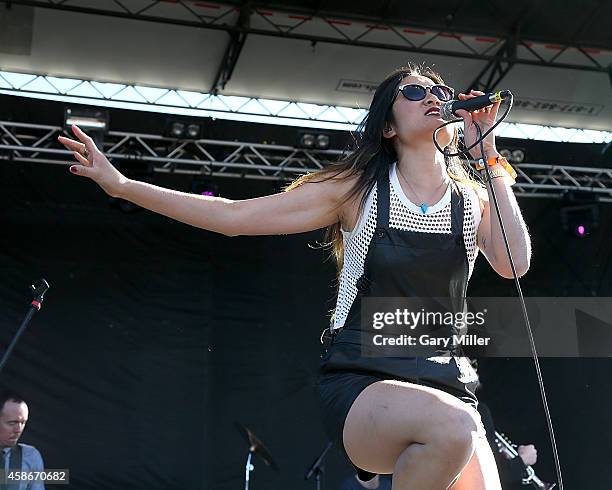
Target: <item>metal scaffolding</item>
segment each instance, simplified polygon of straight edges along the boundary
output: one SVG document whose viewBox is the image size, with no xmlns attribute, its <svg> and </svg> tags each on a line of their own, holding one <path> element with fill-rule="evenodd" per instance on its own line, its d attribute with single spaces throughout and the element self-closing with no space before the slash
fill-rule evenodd
<svg viewBox="0 0 612 490">
<path fill-rule="evenodd" d="M 0 3 L 23 5 L 72 12 L 210 29 L 228 32 L 238 48 L 245 35 L 253 34 L 284 39 L 291 39 L 368 48 L 373 48 L 461 58 L 477 59 L 489 62 L 571 69 L 609 74 L 610 68 L 599 62 L 594 56 L 599 50 L 591 47 L 565 43 L 554 39 L 548 39 L 540 43 L 517 36 L 515 32 L 508 32 L 505 38 L 496 38 L 485 32 L 457 32 L 437 26 L 420 24 L 396 25 L 377 18 L 360 18 L 348 15 L 336 15 L 332 18 L 319 13 L 319 9 L 273 11 L 268 9 L 252 8 L 247 12 L 236 5 L 212 4 L 203 2 L 183 0 L 144 0 L 127 2 L 123 0 L 93 3 L 87 0 L 73 0 L 69 3 L 63 0 L 0 0 Z M 577 63 L 560 62 L 559 57 L 568 52 L 579 54 L 581 62 Z M 431 47 L 433 41 L 442 38 L 453 43 L 451 49 L 440 49 Z M 511 43 L 521 50 L 509 54 L 504 50 L 495 51 L 504 43 Z M 236 62 L 230 57 L 229 70 L 225 59 L 220 69 L 221 73 L 231 73 L 231 66 Z M 380 33 L 389 34 L 382 40 L 377 37 Z M 222 76 L 219 81 L 221 86 L 228 78 Z M 312 34 L 313 25 L 321 34 Z"/>
<path fill-rule="evenodd" d="M 346 130 L 354 130 L 367 114 L 367 110 L 329 105 L 322 105 L 251 97 L 227 96 L 221 94 L 189 92 L 164 88 L 143 87 L 135 85 L 80 80 L 32 74 L 14 73 L 0 71 L 0 94 L 24 97 L 34 97 L 99 106 L 138 109 L 149 105 L 167 113 L 186 114 L 193 117 L 231 117 L 238 120 L 252 120 L 285 125 Z M 583 143 L 587 142 L 604 143 L 612 141 L 612 132 L 577 128 L 569 128 L 513 122 L 502 122 L 495 133 L 500 137 L 565 142 Z M 227 76 L 223 74 L 229 66 L 219 73 L 218 83 L 223 83 Z M 483 74 L 474 83 L 483 78 Z"/>
<path fill-rule="evenodd" d="M 337 150 L 317 150 L 278 145 L 214 139 L 189 140 L 172 138 L 157 134 L 150 134 L 110 131 L 104 137 L 104 152 L 111 162 L 121 169 L 140 165 L 150 173 L 239 178 L 286 182 L 302 174 L 319 170 L 329 163 L 338 159 L 344 152 Z M 518 175 L 513 191 L 517 197 L 560 198 L 571 192 L 591 194 L 594 201 L 612 202 L 612 168 L 595 168 L 591 167 L 523 163 L 513 165 Z M 69 135 L 62 127 L 46 125 L 0 121 L 0 161 L 51 164 L 67 166 L 73 163 L 71 152 L 64 149 L 57 141 L 58 135 Z"/>
</svg>

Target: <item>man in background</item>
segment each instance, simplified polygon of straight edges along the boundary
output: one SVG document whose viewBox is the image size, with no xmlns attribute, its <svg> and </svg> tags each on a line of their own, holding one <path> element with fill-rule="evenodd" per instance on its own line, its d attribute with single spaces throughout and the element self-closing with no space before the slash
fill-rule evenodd
<svg viewBox="0 0 612 490">
<path fill-rule="evenodd" d="M 44 467 L 41 455 L 35 447 L 25 444 L 18 443 L 27 423 L 29 414 L 28 406 L 18 394 L 8 391 L 0 392 L 0 448 L 2 452 L 2 467 L 6 472 L 10 470 L 19 471 L 42 471 Z M 44 490 L 44 483 L 40 481 L 22 482 L 4 485 L 0 481 L 0 488 L 14 490 Z"/>
</svg>

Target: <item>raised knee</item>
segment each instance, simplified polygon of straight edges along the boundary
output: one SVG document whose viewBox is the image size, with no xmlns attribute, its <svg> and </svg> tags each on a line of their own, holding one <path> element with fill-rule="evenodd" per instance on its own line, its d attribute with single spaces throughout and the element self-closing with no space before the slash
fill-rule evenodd
<svg viewBox="0 0 612 490">
<path fill-rule="evenodd" d="M 470 410 L 459 408 L 452 410 L 442 423 L 440 423 L 436 431 L 437 435 L 437 439 L 436 443 L 442 451 L 447 451 L 454 454 L 461 453 L 471 453 L 474 447 L 474 436 L 478 434 L 482 425 L 475 414 Z"/>
</svg>

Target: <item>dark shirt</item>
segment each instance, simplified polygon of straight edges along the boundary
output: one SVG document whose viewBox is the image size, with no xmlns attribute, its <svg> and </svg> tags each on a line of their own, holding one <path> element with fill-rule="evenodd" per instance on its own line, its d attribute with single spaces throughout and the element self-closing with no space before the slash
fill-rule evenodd
<svg viewBox="0 0 612 490">
<path fill-rule="evenodd" d="M 365 487 L 360 484 L 355 475 L 352 475 L 344 480 L 341 485 L 340 490 L 363 490 Z M 379 485 L 376 490 L 391 490 L 392 475 L 379 475 Z"/>
</svg>

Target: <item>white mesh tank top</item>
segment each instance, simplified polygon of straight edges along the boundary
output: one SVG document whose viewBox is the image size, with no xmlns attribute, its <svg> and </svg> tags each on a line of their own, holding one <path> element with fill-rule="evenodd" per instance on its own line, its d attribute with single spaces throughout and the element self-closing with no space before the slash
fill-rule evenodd
<svg viewBox="0 0 612 490">
<path fill-rule="evenodd" d="M 342 230 L 344 246 L 344 265 L 339 278 L 339 287 L 333 328 L 339 328 L 343 326 L 351 306 L 357 294 L 356 282 L 363 272 L 365 259 L 369 244 L 376 228 L 377 208 L 377 188 L 375 184 L 367 199 L 363 212 L 353 230 L 349 232 Z M 396 163 L 390 167 L 390 196 L 389 227 L 401 230 L 408 230 L 426 233 L 451 233 L 451 186 L 448 186 L 447 191 L 440 201 L 427 209 L 427 213 L 423 214 L 420 207 L 410 201 L 403 192 L 397 176 Z M 464 212 L 463 233 L 469 269 L 468 280 L 471 276 L 478 251 L 476 243 L 476 235 L 481 218 L 479 202 L 476 192 L 471 186 L 460 182 L 456 182 L 464 198 Z"/>
</svg>

